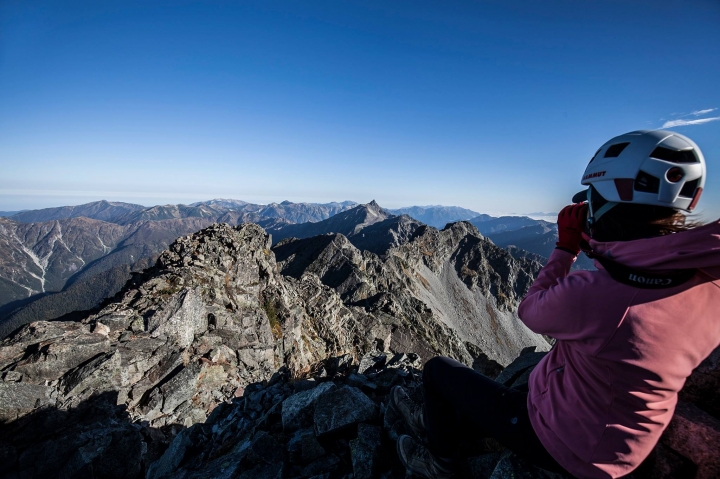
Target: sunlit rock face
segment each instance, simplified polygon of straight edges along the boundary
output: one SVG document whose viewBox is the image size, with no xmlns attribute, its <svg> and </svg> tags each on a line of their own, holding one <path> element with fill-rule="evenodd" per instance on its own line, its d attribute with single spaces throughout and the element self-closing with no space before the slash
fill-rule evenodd
<svg viewBox="0 0 720 479">
<path fill-rule="evenodd" d="M 406 237 L 385 236 L 389 243 L 382 256 L 357 248 L 342 235 L 327 235 L 305 240 L 286 240 L 273 249 L 270 235 L 256 224 L 216 224 L 178 240 L 162 253 L 154 266 L 133 277 L 113 300 L 77 321 L 34 322 L 18 330 L 0 344 L 1 398 L 0 418 L 11 430 L 35 419 L 41 411 L 56 411 L 62 423 L 75 423 L 77 411 L 114 417 L 118 424 L 140 424 L 141 436 L 124 437 L 131 430 L 118 426 L 124 446 L 134 450 L 137 441 L 163 449 L 178 430 L 204 422 L 217 406 L 245 394 L 248 385 L 264 383 L 280 368 L 291 378 L 312 377 L 329 358 L 346 357 L 357 363 L 368 351 L 379 350 L 413 355 L 418 366 L 437 354 L 454 357 L 468 364 L 498 370 L 526 347 L 549 348 L 544 339 L 529 332 L 518 322 L 513 310 L 539 268 L 537 263 L 518 261 L 480 236 L 470 224 L 459 223 L 442 231 L 422 226 Z M 328 418 L 321 436 L 330 435 L 342 418 Z M 370 403 L 365 403 L 364 421 L 370 420 Z M 337 394 L 357 399 L 352 391 Z M 13 444 L 11 454 L 24 453 Z M 162 433 L 161 439 L 153 440 L 148 436 Z"/>
<path fill-rule="evenodd" d="M 404 430 L 388 406 L 387 393 L 397 383 L 419 391 L 421 365 L 435 355 L 451 356 L 510 386 L 521 387 L 549 344 L 518 322 L 515 309 L 541 267 L 536 261 L 515 258 L 482 236 L 473 225 L 461 221 L 440 230 L 421 225 L 406 235 L 381 234 L 372 239 L 383 254 L 360 249 L 341 233 L 281 241 L 273 248 L 270 235 L 260 226 L 216 224 L 174 242 L 151 268 L 133 276 L 120 293 L 97 311 L 85 313 L 78 321 L 38 321 L 25 326 L 0 343 L 0 451 L 10 471 L 30 476 L 83 474 L 90 470 L 108 477 L 252 477 L 311 476 L 320 474 L 401 477 L 391 443 Z M 682 438 L 694 430 L 712 436 L 715 419 L 700 408 L 714 407 L 713 388 L 718 359 L 712 356 L 690 382 L 686 402 L 646 469 L 681 471 L 713 471 L 712 455 Z M 541 474 L 505 451 L 484 448 L 465 464 L 472 478 L 512 470 L 519 474 Z"/>
<path fill-rule="evenodd" d="M 506 364 L 528 345 L 547 349 L 544 339 L 527 331 L 512 311 L 538 269 L 537 263 L 518 261 L 483 238 L 468 223 L 458 223 L 441 232 L 424 226 L 413 238 L 387 250 L 383 257 L 356 248 L 340 234 L 283 242 L 272 251 L 270 236 L 256 224 L 234 227 L 219 223 L 175 242 L 160 257 L 155 266 L 135 276 L 118 296 L 101 310 L 76 322 L 37 322 L 27 326 L 2 343 L 2 368 L 20 377 L 19 383 L 51 387 L 51 393 L 39 392 L 60 407 L 71 407 L 100 391 L 114 391 L 133 417 L 155 425 L 190 424 L 203 420 L 216 404 L 230 398 L 247 384 L 266 379 L 282 365 L 296 378 L 309 373 L 313 364 L 332 356 L 348 354 L 355 358 L 374 348 L 418 354 L 422 362 L 437 354 L 455 357 L 470 365 L 481 354 L 500 364 Z"/>
</svg>

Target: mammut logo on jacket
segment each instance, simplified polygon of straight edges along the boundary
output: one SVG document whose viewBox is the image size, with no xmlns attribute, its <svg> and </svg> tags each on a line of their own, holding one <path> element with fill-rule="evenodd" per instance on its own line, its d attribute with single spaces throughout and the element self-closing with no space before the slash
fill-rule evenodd
<svg viewBox="0 0 720 479">
<path fill-rule="evenodd" d="M 601 177 L 605 176 L 606 172 L 607 171 L 601 171 L 599 172 L 591 173 L 584 176 L 583 175 L 582 181 L 593 178 Z"/>
<path fill-rule="evenodd" d="M 634 274 L 630 274 L 628 277 L 630 281 L 642 284 L 651 285 L 659 285 L 668 286 L 673 283 L 671 278 L 648 278 Z"/>
</svg>

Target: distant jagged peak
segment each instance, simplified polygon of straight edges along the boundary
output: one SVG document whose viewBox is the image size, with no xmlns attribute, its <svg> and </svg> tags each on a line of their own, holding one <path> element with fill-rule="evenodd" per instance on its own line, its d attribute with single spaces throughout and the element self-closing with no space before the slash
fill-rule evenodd
<svg viewBox="0 0 720 479">
<path fill-rule="evenodd" d="M 464 235 L 470 234 L 478 237 L 483 238 L 483 236 L 475 225 L 468 221 L 456 221 L 458 222 L 448 223 L 441 231 L 451 230 L 456 233 L 466 234 Z"/>
<path fill-rule="evenodd" d="M 365 204 L 361 204 L 352 209 L 363 209 L 367 211 L 372 214 L 377 215 L 385 219 L 395 216 L 397 216 L 387 210 L 383 208 L 373 199 L 369 203 Z"/>
</svg>

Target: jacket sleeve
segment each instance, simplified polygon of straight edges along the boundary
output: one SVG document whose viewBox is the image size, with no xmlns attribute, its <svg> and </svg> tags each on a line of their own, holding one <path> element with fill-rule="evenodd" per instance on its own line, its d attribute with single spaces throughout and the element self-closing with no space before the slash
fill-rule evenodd
<svg viewBox="0 0 720 479">
<path fill-rule="evenodd" d="M 587 280 L 581 272 L 569 273 L 576 256 L 563 250 L 555 249 L 519 306 L 518 315 L 527 327 L 536 333 L 548 335 L 557 339 L 570 340 L 583 338 L 584 321 L 582 317 L 583 305 L 582 297 L 587 288 Z"/>
</svg>

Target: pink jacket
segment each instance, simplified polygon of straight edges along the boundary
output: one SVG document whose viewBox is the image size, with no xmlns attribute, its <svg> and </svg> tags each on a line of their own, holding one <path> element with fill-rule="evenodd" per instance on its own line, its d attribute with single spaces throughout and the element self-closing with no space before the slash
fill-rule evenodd
<svg viewBox="0 0 720 479">
<path fill-rule="evenodd" d="M 678 393 L 691 373 L 720 343 L 720 225 L 719 221 L 692 230 L 661 237 L 625 242 L 590 242 L 594 251 L 626 265 L 645 270 L 661 272 L 677 269 L 698 268 L 698 274 L 684 284 L 666 289 L 642 289 L 615 282 L 596 260 L 597 271 L 570 271 L 574 256 L 556 248 L 519 307 L 519 316 L 531 330 L 557 338 L 557 343 L 532 373 L 529 384 L 528 409 L 532 425 L 543 445 L 565 469 L 580 478 L 615 478 L 629 473 L 647 457 L 672 418 Z"/>
</svg>

